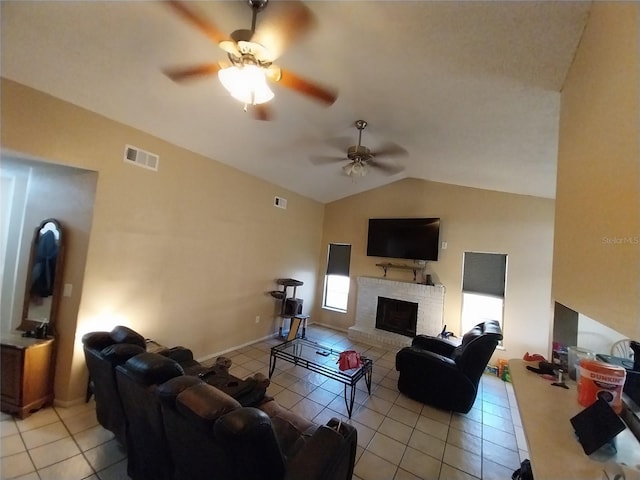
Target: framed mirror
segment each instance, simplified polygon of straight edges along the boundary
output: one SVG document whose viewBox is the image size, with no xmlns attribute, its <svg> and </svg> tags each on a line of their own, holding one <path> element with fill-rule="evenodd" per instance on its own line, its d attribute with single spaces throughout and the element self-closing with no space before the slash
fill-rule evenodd
<svg viewBox="0 0 640 480">
<path fill-rule="evenodd" d="M 56 219 L 49 218 L 41 222 L 35 230 L 32 242 L 26 282 L 22 322 L 18 329 L 28 332 L 34 332 L 34 335 L 43 338 L 47 336 L 55 336 L 55 326 L 58 303 L 62 292 L 62 276 L 64 253 L 64 238 L 62 226 Z"/>
</svg>

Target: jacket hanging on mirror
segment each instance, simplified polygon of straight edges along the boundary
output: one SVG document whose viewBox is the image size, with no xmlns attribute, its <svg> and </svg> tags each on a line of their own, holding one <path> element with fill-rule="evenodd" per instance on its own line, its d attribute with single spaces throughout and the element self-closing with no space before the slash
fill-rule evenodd
<svg viewBox="0 0 640 480">
<path fill-rule="evenodd" d="M 32 274 L 32 284 L 29 292 L 34 296 L 43 298 L 51 296 L 53 292 L 57 256 L 58 252 L 58 244 L 54 234 L 50 229 L 42 234 L 38 240 Z"/>
</svg>

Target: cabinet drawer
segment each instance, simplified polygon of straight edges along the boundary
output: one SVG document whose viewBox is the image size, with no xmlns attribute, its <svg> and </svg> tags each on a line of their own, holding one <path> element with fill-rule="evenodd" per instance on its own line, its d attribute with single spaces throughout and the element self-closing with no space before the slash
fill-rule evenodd
<svg viewBox="0 0 640 480">
<path fill-rule="evenodd" d="M 1 348 L 1 363 L 2 367 L 1 386 L 1 393 L 3 400 L 7 400 L 17 404 L 21 404 L 23 390 L 22 385 L 24 370 L 24 349 L 20 349 L 3 345 Z"/>
</svg>

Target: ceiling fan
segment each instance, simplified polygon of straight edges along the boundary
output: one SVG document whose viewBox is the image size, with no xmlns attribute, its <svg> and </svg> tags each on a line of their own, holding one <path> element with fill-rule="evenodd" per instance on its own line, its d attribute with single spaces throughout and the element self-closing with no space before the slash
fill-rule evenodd
<svg viewBox="0 0 640 480">
<path fill-rule="evenodd" d="M 347 150 L 346 158 L 340 157 L 314 156 L 310 158 L 311 162 L 315 164 L 322 164 L 338 162 L 348 160 L 351 162 L 341 168 L 343 173 L 353 178 L 365 176 L 370 168 L 376 169 L 387 175 L 393 175 L 403 171 L 403 167 L 381 163 L 378 157 L 406 156 L 408 153 L 404 148 L 396 144 L 389 142 L 384 143 L 380 149 L 373 151 L 361 144 L 362 133 L 368 124 L 365 120 L 357 120 L 354 125 L 358 130 L 358 141 L 357 145 L 349 146 Z"/>
<path fill-rule="evenodd" d="M 217 44 L 226 52 L 228 61 L 165 69 L 165 74 L 176 82 L 217 74 L 220 81 L 233 97 L 245 104 L 245 111 L 248 105 L 252 105 L 255 117 L 260 120 L 268 120 L 272 116 L 265 104 L 275 96 L 266 81 L 275 82 L 326 105 L 332 105 L 337 97 L 336 92 L 305 79 L 290 71 L 272 64 L 281 54 L 286 45 L 293 42 L 312 27 L 315 21 L 312 12 L 299 1 L 274 2 L 272 15 L 256 29 L 257 16 L 267 5 L 270 0 L 246 0 L 252 11 L 251 29 L 238 29 L 227 36 L 211 22 L 188 7 L 183 1 L 169 0 L 166 3 L 179 15 Z"/>
</svg>

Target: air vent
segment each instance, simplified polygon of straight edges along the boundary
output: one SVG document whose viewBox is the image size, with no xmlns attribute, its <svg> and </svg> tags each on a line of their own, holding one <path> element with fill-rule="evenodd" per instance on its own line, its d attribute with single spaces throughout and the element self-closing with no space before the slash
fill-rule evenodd
<svg viewBox="0 0 640 480">
<path fill-rule="evenodd" d="M 274 199 L 274 206 L 278 208 L 285 209 L 287 208 L 287 201 L 286 199 L 281 197 L 275 196 Z"/>
<path fill-rule="evenodd" d="M 154 171 L 158 171 L 159 156 L 152 153 L 130 145 L 125 146 L 124 160 L 125 162 L 134 164 Z"/>
</svg>

